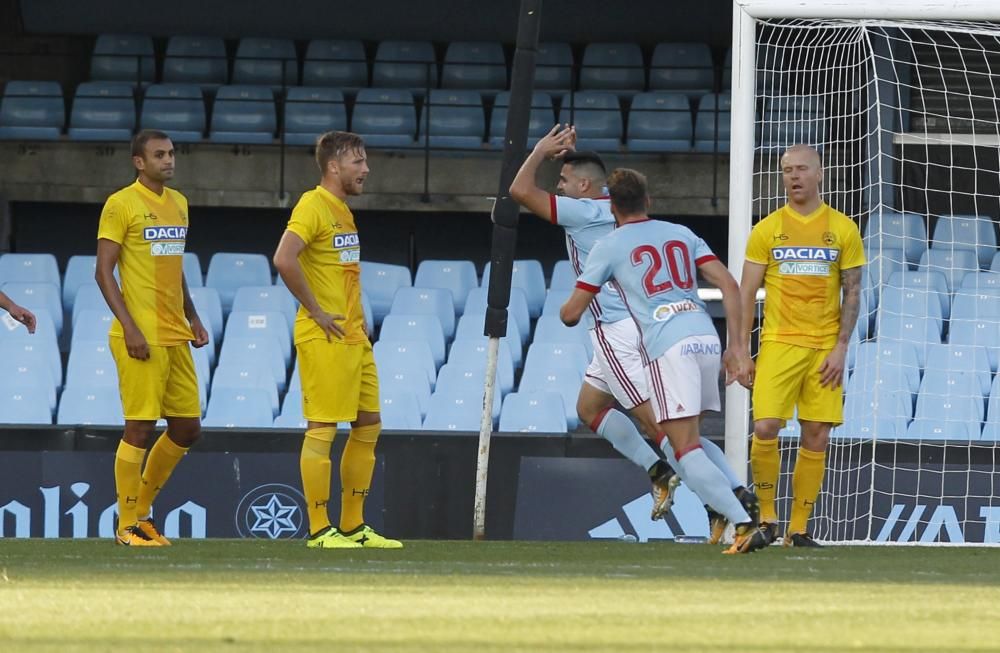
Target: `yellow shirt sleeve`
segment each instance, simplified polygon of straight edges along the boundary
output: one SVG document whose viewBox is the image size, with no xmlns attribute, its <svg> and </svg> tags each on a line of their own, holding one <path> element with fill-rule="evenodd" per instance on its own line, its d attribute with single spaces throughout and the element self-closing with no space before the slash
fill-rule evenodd
<svg viewBox="0 0 1000 653">
<path fill-rule="evenodd" d="M 769 264 L 769 251 L 765 234 L 765 230 L 761 228 L 765 221 L 762 221 L 753 228 L 747 243 L 745 259 L 754 263 L 765 265 Z"/>
<path fill-rule="evenodd" d="M 842 248 L 842 259 L 840 263 L 840 269 L 848 269 L 864 265 L 866 261 L 862 241 L 859 230 L 855 224 L 851 221 L 845 230 L 844 246 Z"/>
<path fill-rule="evenodd" d="M 286 229 L 300 237 L 306 245 L 310 244 L 316 237 L 318 230 L 319 224 L 317 212 L 307 204 L 301 203 L 294 208 Z"/>
<path fill-rule="evenodd" d="M 99 222 L 98 239 L 106 239 L 124 245 L 129 226 L 127 212 L 120 202 L 113 198 L 109 198 L 103 207 Z"/>
</svg>

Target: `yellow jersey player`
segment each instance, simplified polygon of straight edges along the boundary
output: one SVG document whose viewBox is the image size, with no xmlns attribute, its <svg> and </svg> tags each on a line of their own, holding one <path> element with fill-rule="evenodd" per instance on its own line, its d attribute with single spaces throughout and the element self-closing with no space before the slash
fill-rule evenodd
<svg viewBox="0 0 1000 653">
<path fill-rule="evenodd" d="M 182 263 L 189 223 L 187 199 L 164 184 L 174 176 L 175 152 L 167 133 L 143 129 L 132 139 L 132 161 L 138 173 L 137 181 L 109 196 L 100 217 L 95 278 L 115 317 L 109 332 L 110 349 L 117 367 L 125 424 L 124 435 L 117 449 L 114 468 L 118 508 L 116 542 L 131 546 L 157 546 L 170 545 L 151 519 L 151 504 L 180 460 L 200 435 L 200 406 L 198 384 L 189 344 L 200 347 L 208 343 L 208 334 L 194 309 L 183 274 Z M 167 430 L 157 440 L 146 458 L 146 446 L 160 417 L 167 419 Z M 120 273 L 121 287 L 113 277 L 116 265 Z"/>
<path fill-rule="evenodd" d="M 360 244 L 353 215 L 346 203 L 347 197 L 361 195 L 369 171 L 364 143 L 360 136 L 346 132 L 328 132 L 318 138 L 314 154 L 321 174 L 320 184 L 300 197 L 274 256 L 274 264 L 286 285 L 300 302 L 294 332 L 302 386 L 303 414 L 308 423 L 299 460 L 310 530 L 308 548 L 402 548 L 401 542 L 383 537 L 364 522 L 363 511 L 375 464 L 375 448 L 381 429 L 378 379 L 371 344 L 365 329 L 360 282 Z M 351 431 L 342 455 L 340 473 L 342 488 L 339 528 L 332 527 L 327 508 L 330 493 L 331 473 L 330 453 L 338 422 L 351 422 Z"/>
<path fill-rule="evenodd" d="M 760 503 L 761 532 L 772 542 L 778 528 L 775 501 L 780 465 L 777 434 L 797 408 L 802 434 L 792 480 L 792 509 L 784 541 L 785 546 L 819 546 L 807 531 L 808 520 L 821 488 L 825 467 L 825 453 L 832 427 L 842 422 L 842 384 L 849 340 L 859 314 L 861 269 L 865 262 L 861 237 L 856 223 L 821 200 L 819 188 L 824 174 L 818 151 L 804 145 L 791 146 L 780 160 L 788 203 L 759 222 L 750 233 L 742 276 L 743 336 L 748 343 L 754 313 L 756 292 L 763 282 L 766 292 L 760 347 L 755 369 L 742 382 L 752 388 L 754 427 L 750 458 L 752 473 Z"/>
</svg>

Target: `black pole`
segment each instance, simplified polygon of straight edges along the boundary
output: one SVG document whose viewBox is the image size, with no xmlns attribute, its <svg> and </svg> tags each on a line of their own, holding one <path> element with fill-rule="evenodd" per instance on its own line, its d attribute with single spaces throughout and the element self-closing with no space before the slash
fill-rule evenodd
<svg viewBox="0 0 1000 653">
<path fill-rule="evenodd" d="M 499 187 L 492 213 L 493 230 L 491 256 L 491 268 L 484 333 L 491 337 L 504 337 L 507 332 L 508 307 L 520 206 L 509 196 L 509 188 L 524 159 L 534 84 L 534 78 L 542 0 L 521 0 L 519 18 L 511 80 L 511 93 L 505 135 Z"/>
</svg>

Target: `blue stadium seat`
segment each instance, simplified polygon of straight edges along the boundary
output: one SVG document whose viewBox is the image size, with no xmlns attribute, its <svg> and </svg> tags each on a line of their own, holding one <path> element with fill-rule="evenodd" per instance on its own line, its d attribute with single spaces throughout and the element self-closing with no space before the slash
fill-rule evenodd
<svg viewBox="0 0 1000 653">
<path fill-rule="evenodd" d="M 239 360 L 226 365 L 219 365 L 214 372 L 211 386 L 210 403 L 214 400 L 217 393 L 227 390 L 261 389 L 266 391 L 270 408 L 272 413 L 268 422 L 268 426 L 278 413 L 280 408 L 277 388 L 269 366 L 259 360 Z"/>
<path fill-rule="evenodd" d="M 59 138 L 65 123 L 65 106 L 61 87 L 55 81 L 19 81 L 13 80 L 6 83 L 3 97 L 0 101 L 0 139 L 51 140 Z"/>
<path fill-rule="evenodd" d="M 537 318 L 541 313 L 541 309 L 545 299 L 546 285 L 541 263 L 534 259 L 519 259 L 514 261 L 513 265 L 511 286 L 522 289 L 525 293 L 528 304 L 530 318 Z M 484 269 L 481 284 L 481 288 L 488 288 L 491 263 L 487 263 Z"/>
<path fill-rule="evenodd" d="M 48 407 L 46 391 L 42 388 L 34 387 L 17 388 L 7 387 L 0 387 L 0 423 L 7 424 L 52 424 L 52 412 Z"/>
<path fill-rule="evenodd" d="M 503 403 L 499 426 L 499 432 L 567 433 L 567 426 L 562 396 L 557 393 L 547 392 L 538 393 L 516 392 L 506 396 Z"/>
<path fill-rule="evenodd" d="M 921 256 L 918 270 L 925 271 L 938 271 L 944 274 L 948 285 L 949 292 L 953 292 L 961 283 L 964 276 L 970 272 L 979 271 L 978 262 L 976 253 L 970 250 L 954 249 L 938 249 L 932 248 L 925 251 Z"/>
<path fill-rule="evenodd" d="M 941 343 L 942 320 L 929 317 L 909 316 L 883 313 L 879 315 L 877 326 L 877 336 L 879 341 L 905 342 L 913 345 L 917 353 L 919 365 L 924 367 L 927 345 Z"/>
<path fill-rule="evenodd" d="M 222 38 L 216 37 L 186 36 L 173 36 L 168 41 L 163 66 L 163 82 L 170 83 L 196 84 L 203 87 L 213 88 L 226 84 L 228 64 L 225 45 Z"/>
<path fill-rule="evenodd" d="M 629 114 L 629 123 L 626 144 L 629 150 L 637 152 L 672 152 L 687 151 L 691 149 L 693 134 L 692 117 L 687 96 L 679 93 L 665 92 L 640 93 L 634 97 Z"/>
<path fill-rule="evenodd" d="M 167 132 L 174 143 L 196 142 L 202 140 L 206 125 L 206 116 L 204 100 L 199 85 L 164 84 L 150 86 L 143 97 L 140 127 L 144 129 L 157 129 Z"/>
<path fill-rule="evenodd" d="M 290 333 L 293 329 L 297 311 L 296 301 L 290 291 L 284 286 L 262 285 L 264 286 L 242 286 L 237 289 L 232 306 L 232 311 L 256 312 L 265 311 L 273 311 L 281 313 L 285 317 Z"/>
<path fill-rule="evenodd" d="M 433 47 L 430 42 L 418 41 L 382 41 L 376 51 L 373 68 L 372 86 L 378 88 L 400 88 L 409 89 L 421 97 L 427 88 L 437 87 L 437 65 Z M 357 125 L 352 128 L 357 132 Z"/>
<path fill-rule="evenodd" d="M 729 152 L 730 145 L 731 109 L 731 96 L 728 92 L 723 94 L 710 93 L 702 96 L 699 102 L 695 120 L 694 141 L 694 150 L 702 152 Z"/>
<path fill-rule="evenodd" d="M 389 315 L 426 315 L 435 316 L 440 321 L 445 339 L 450 341 L 455 334 L 455 312 L 451 294 L 448 290 L 437 288 L 404 287 L 397 290 L 390 308 Z"/>
<path fill-rule="evenodd" d="M 274 420 L 273 427 L 278 428 L 301 430 L 305 430 L 308 425 L 308 421 L 302 416 L 302 396 L 300 391 L 295 393 L 289 392 L 283 399 L 281 412 Z"/>
<path fill-rule="evenodd" d="M 568 299 L 572 295 L 573 289 L 551 289 L 547 292 L 541 315 L 548 315 L 558 317 L 561 307 Z"/>
<path fill-rule="evenodd" d="M 951 300 L 945 276 L 938 271 L 923 271 L 899 270 L 891 273 L 886 284 L 889 287 L 925 290 L 935 294 L 939 300 L 942 317 L 947 320 L 951 312 Z"/>
<path fill-rule="evenodd" d="M 984 398 L 974 375 L 957 372 L 939 372 L 929 369 L 922 383 L 914 417 L 907 430 L 907 439 L 934 440 L 979 440 L 985 410 Z"/>
<path fill-rule="evenodd" d="M 434 393 L 460 397 L 479 394 L 481 406 L 484 388 L 485 365 L 481 368 L 462 366 L 450 363 L 446 363 L 439 371 Z M 501 410 L 503 391 L 498 382 L 494 387 L 493 405 L 493 415 L 494 419 L 498 418 Z"/>
<path fill-rule="evenodd" d="M 931 242 L 931 248 L 945 249 L 968 250 L 976 253 L 979 268 L 985 268 L 990 265 L 997 251 L 997 244 L 996 233 L 993 220 L 990 216 L 962 215 L 945 215 L 939 217 L 933 231 Z"/>
<path fill-rule="evenodd" d="M 879 310 L 882 315 L 901 315 L 919 317 L 925 316 L 939 321 L 943 320 L 940 300 L 937 291 L 922 288 L 906 287 L 905 288 L 888 285 L 881 289 L 881 296 L 879 302 Z"/>
<path fill-rule="evenodd" d="M 68 260 L 62 286 L 62 304 L 67 311 L 73 311 L 77 290 L 84 285 L 95 284 L 96 256 L 92 255 L 74 255 Z"/>
<path fill-rule="evenodd" d="M 588 330 L 582 323 L 574 327 L 566 327 L 557 316 L 542 316 L 537 320 L 533 343 L 577 343 L 582 345 L 587 352 L 588 357 L 592 356 L 592 345 Z"/>
<path fill-rule="evenodd" d="M 203 426 L 210 428 L 270 428 L 274 423 L 269 394 L 267 389 L 248 387 L 246 388 L 221 388 L 212 392 Z"/>
<path fill-rule="evenodd" d="M 1000 375 L 993 382 L 990 389 L 987 407 L 987 412 L 981 434 L 981 439 L 985 441 L 996 441 L 1000 440 Z M 2 409 L 0 409 L 0 414 L 2 414 Z"/>
<path fill-rule="evenodd" d="M 272 276 L 269 262 L 266 256 L 259 254 L 218 252 L 210 260 L 204 286 L 215 288 L 219 294 L 224 312 L 228 313 L 232 306 L 238 288 L 242 286 L 266 286 L 271 285 Z"/>
<path fill-rule="evenodd" d="M 29 363 L 33 365 L 44 364 L 57 389 L 63 387 L 63 373 L 60 355 L 55 343 L 40 340 L 37 343 L 27 339 L 21 340 L 12 340 L 0 339 L 0 361 L 10 361 L 14 363 Z"/>
<path fill-rule="evenodd" d="M 342 91 L 334 88 L 308 87 L 292 87 L 287 90 L 284 121 L 285 143 L 292 145 L 315 146 L 318 137 L 325 132 L 337 130 L 343 131 L 347 129 L 347 114 Z"/>
<path fill-rule="evenodd" d="M 430 146 L 436 148 L 482 149 L 485 132 L 485 116 L 481 97 L 478 92 L 466 90 L 449 90 L 439 89 L 430 91 L 429 99 L 423 109 L 429 112 L 427 128 Z"/>
<path fill-rule="evenodd" d="M 878 299 L 878 293 L 883 285 L 890 279 L 892 274 L 898 271 L 905 271 L 907 267 L 902 250 L 888 249 L 882 249 L 881 251 L 871 252 L 866 252 L 866 263 L 862 271 L 862 290 L 873 290 L 876 294 L 876 303 Z"/>
<path fill-rule="evenodd" d="M 130 86 L 108 82 L 85 82 L 78 86 L 71 111 L 68 135 L 71 140 L 98 141 L 130 141 L 136 118 L 133 91 Z"/>
<path fill-rule="evenodd" d="M 90 77 L 94 80 L 122 82 L 133 84 L 152 81 L 155 73 L 155 59 L 152 39 L 148 35 L 126 34 L 103 34 L 98 36 L 91 58 Z"/>
<path fill-rule="evenodd" d="M 427 382 L 422 370 L 397 368 L 387 371 L 379 370 L 379 392 L 381 397 L 391 397 L 403 394 L 412 394 L 417 401 L 418 410 L 421 420 L 425 416 L 429 406 L 432 389 L 431 385 Z"/>
<path fill-rule="evenodd" d="M 335 88 L 350 92 L 368 86 L 368 71 L 364 48 L 360 40 L 338 40 L 318 39 L 310 42 L 305 55 L 303 71 L 303 84 L 307 86 L 315 86 Z"/>
<path fill-rule="evenodd" d="M 60 277 L 55 257 L 51 254 L 8 253 L 0 256 L 0 284 L 11 282 L 38 283 L 50 283 L 61 289 Z"/>
<path fill-rule="evenodd" d="M 213 108 L 209 136 L 210 141 L 221 143 L 249 143 L 267 144 L 272 143 L 277 125 L 273 91 L 267 86 L 229 85 L 218 88 Z"/>
<path fill-rule="evenodd" d="M 990 271 L 1000 271 L 1000 252 L 997 252 L 994 256 L 991 263 L 990 267 Z"/>
<path fill-rule="evenodd" d="M 907 263 L 916 264 L 927 247 L 927 235 L 924 216 L 913 213 L 903 213 L 888 209 L 884 209 L 870 213 L 864 232 L 864 247 L 866 252 L 874 253 L 884 248 L 904 251 Z"/>
<path fill-rule="evenodd" d="M 867 389 L 849 389 L 845 394 L 845 402 L 843 412 L 844 423 L 836 429 L 837 437 L 892 439 L 905 437 L 907 426 L 913 414 L 913 404 L 908 395 L 881 391 L 873 393 Z"/>
<path fill-rule="evenodd" d="M 532 103 L 529 118 L 527 147 L 534 147 L 538 140 L 552 129 L 555 120 L 551 97 L 547 94 L 536 90 L 532 95 Z M 491 114 L 488 140 L 491 148 L 503 149 L 509 109 L 510 94 L 507 90 L 497 94 Z"/>
<path fill-rule="evenodd" d="M 613 93 L 598 91 L 582 91 L 578 93 L 563 95 L 559 122 L 574 124 L 578 130 L 577 148 L 581 150 L 595 150 L 605 152 L 614 152 L 620 150 L 623 131 L 623 121 L 618 99 Z"/>
<path fill-rule="evenodd" d="M 422 425 L 422 417 L 418 401 L 415 393 L 402 391 L 388 395 L 382 394 L 380 398 L 380 416 L 383 430 L 420 430 Z"/>
<path fill-rule="evenodd" d="M 972 291 L 960 289 L 956 292 L 952 309 L 952 318 L 956 320 L 971 320 L 984 319 L 996 321 L 1000 321 L 1000 293 L 989 291 Z"/>
<path fill-rule="evenodd" d="M 478 287 L 478 276 L 474 262 L 467 260 L 433 260 L 429 259 L 421 262 L 418 267 L 414 282 L 414 287 L 425 288 L 436 288 L 448 290 L 451 294 L 454 310 L 457 314 L 465 306 L 470 291 Z"/>
<path fill-rule="evenodd" d="M 364 292 L 368 295 L 371 305 L 374 319 L 376 324 L 381 324 L 383 319 L 388 313 L 397 289 L 412 286 L 412 281 L 409 269 L 403 266 L 376 262 L 361 261 L 361 284 Z"/>
<path fill-rule="evenodd" d="M 284 86 L 295 86 L 298 81 L 298 62 L 293 41 L 289 39 L 247 37 L 240 40 L 233 64 L 232 84 L 261 85 L 268 85 L 276 90 Z"/>
<path fill-rule="evenodd" d="M 182 260 L 183 273 L 187 284 L 189 288 L 202 287 L 204 283 L 202 268 L 198 255 L 192 252 L 184 252 Z"/>
<path fill-rule="evenodd" d="M 572 290 L 575 286 L 576 281 L 578 276 L 572 266 L 569 260 L 562 259 L 555 263 L 549 285 L 549 290 L 561 290 L 565 289 Z"/>
<path fill-rule="evenodd" d="M 196 287 L 189 290 L 195 309 L 207 330 L 212 332 L 213 338 L 216 342 L 222 337 L 224 324 L 223 319 L 223 311 L 219 292 L 213 287 Z"/>
<path fill-rule="evenodd" d="M 457 396 L 434 393 L 431 397 L 426 416 L 422 426 L 422 430 L 451 431 L 465 431 L 478 432 L 480 428 L 482 415 L 482 395 Z"/>
<path fill-rule="evenodd" d="M 988 354 L 985 348 L 977 346 L 969 346 L 950 344 L 933 344 L 928 347 L 926 364 L 927 374 L 932 370 L 936 370 L 948 372 L 964 372 L 973 376 L 978 379 L 983 396 L 989 394 L 992 375 Z"/>
<path fill-rule="evenodd" d="M 233 337 L 245 337 L 268 336 L 272 337 L 277 345 L 283 357 L 286 367 L 291 363 L 292 345 L 292 337 L 285 318 L 282 313 L 274 311 L 233 311 L 229 316 L 226 323 L 223 340 Z"/>
<path fill-rule="evenodd" d="M 455 340 L 449 351 L 448 363 L 460 369 L 473 370 L 478 370 L 481 378 L 485 378 L 485 372 L 488 354 L 488 344 L 474 339 Z M 497 385 L 505 395 L 513 389 L 514 381 L 514 367 L 509 351 L 503 351 L 506 343 L 501 342 L 497 360 Z"/>
<path fill-rule="evenodd" d="M 518 392 L 554 392 L 562 396 L 567 425 L 570 430 L 575 430 L 579 424 L 576 408 L 577 399 L 580 391 L 583 375 L 571 367 L 565 367 L 545 369 L 540 366 L 530 370 L 526 368 L 520 380 L 518 388 Z"/>
<path fill-rule="evenodd" d="M 501 44 L 493 42 L 472 42 L 456 41 L 449 44 L 443 62 L 441 85 L 443 89 L 468 89 L 480 91 L 498 91 L 507 88 L 507 73 L 505 57 Z"/>
<path fill-rule="evenodd" d="M 449 383 L 461 378 L 474 385 L 484 383 L 487 364 L 487 351 L 485 347 L 480 355 L 468 356 L 450 354 L 448 362 L 439 370 L 435 390 L 442 390 L 450 387 L 441 385 L 442 379 L 447 379 Z M 498 364 L 495 379 L 496 393 L 501 397 L 513 390 L 514 378 L 512 365 L 499 365 L 500 357 L 498 352 Z"/>
<path fill-rule="evenodd" d="M 712 91 L 714 84 L 714 71 L 711 50 L 706 43 L 660 43 L 655 48 L 652 56 L 649 77 L 649 89 L 654 90 L 663 90 L 685 94 L 694 99 Z"/>
<path fill-rule="evenodd" d="M 766 98 L 759 143 L 760 148 L 765 151 L 769 150 L 780 153 L 792 145 L 802 143 L 819 147 L 825 139 L 826 110 L 824 99 L 821 95 L 781 95 Z"/>
<path fill-rule="evenodd" d="M 360 90 L 356 98 L 353 114 L 352 130 L 363 137 L 367 145 L 377 148 L 407 148 L 416 146 L 417 119 L 411 91 L 400 89 L 370 88 Z"/>
<path fill-rule="evenodd" d="M 484 337 L 484 331 L 485 313 L 467 313 L 460 318 L 455 330 L 455 340 L 472 340 L 477 341 Z M 506 340 L 511 357 L 511 361 L 516 369 L 521 367 L 523 359 L 523 351 L 522 340 L 516 320 L 508 320 L 506 336 L 501 337 L 501 344 Z"/>
<path fill-rule="evenodd" d="M 103 387 L 91 388 L 83 386 L 79 387 L 67 387 L 62 394 L 57 415 L 56 423 L 67 425 L 95 425 L 124 426 L 124 419 L 121 401 L 118 389 L 114 387 Z"/>
<path fill-rule="evenodd" d="M 42 310 L 34 312 L 36 319 L 35 334 L 30 334 L 26 328 L 12 319 L 6 311 L 0 310 L 0 343 L 5 342 L 20 343 L 26 345 L 33 345 L 46 351 L 52 362 L 50 366 L 52 370 L 61 369 L 61 362 L 59 358 L 58 340 L 53 320 L 48 311 Z M 53 378 L 57 378 L 59 374 L 53 374 Z"/>
<path fill-rule="evenodd" d="M 966 290 L 995 293 L 1000 292 L 1000 272 L 989 270 L 987 271 L 979 271 L 969 272 L 963 277 L 959 292 Z"/>
<path fill-rule="evenodd" d="M 51 373 L 51 368 L 48 361 L 41 356 L 25 356 L 14 359 L 0 360 L 0 388 L 7 390 L 33 387 L 44 389 L 48 408 L 51 414 L 56 408 L 57 384 Z"/>
<path fill-rule="evenodd" d="M 119 379 L 116 364 L 108 345 L 90 341 L 86 341 L 71 350 L 67 364 L 66 381 L 66 387 L 80 387 L 87 388 L 108 387 L 117 388 Z"/>
<path fill-rule="evenodd" d="M 510 292 L 510 298 L 508 304 L 508 314 L 516 323 L 522 348 L 527 344 L 530 331 L 530 314 L 526 295 L 523 289 L 518 287 L 511 287 Z M 485 315 L 487 307 L 488 293 L 488 288 L 483 287 L 472 289 L 467 295 L 462 314 Z M 479 334 L 482 335 L 482 324 L 479 328 Z"/>
<path fill-rule="evenodd" d="M 5 282 L 0 284 L 0 291 L 7 295 L 11 300 L 34 313 L 41 309 L 48 311 L 53 320 L 57 335 L 61 335 L 63 326 L 63 311 L 59 288 L 55 285 L 48 283 Z"/>
<path fill-rule="evenodd" d="M 920 385 L 921 369 L 916 347 L 912 343 L 887 341 L 859 343 L 856 358 L 849 381 L 853 388 L 871 390 L 879 386 L 890 389 L 894 392 L 906 391 L 911 397 L 916 395 Z"/>
<path fill-rule="evenodd" d="M 255 361 L 272 373 L 278 392 L 285 392 L 287 385 L 287 367 L 280 348 L 272 337 L 266 336 L 232 336 L 224 339 L 219 356 L 219 367 L 230 367 L 239 364 L 244 361 Z"/>
<path fill-rule="evenodd" d="M 966 320 L 956 319 L 954 315 L 949 325 L 949 344 L 957 345 L 980 346 L 986 348 L 989 359 L 991 370 L 995 373 L 998 368 L 998 359 L 1000 359 L 1000 323 L 995 319 L 988 319 Z"/>
<path fill-rule="evenodd" d="M 445 339 L 440 320 L 434 315 L 415 315 L 389 314 L 384 318 L 379 335 L 380 339 L 400 341 L 426 341 L 430 346 L 436 368 L 445 362 Z"/>
<path fill-rule="evenodd" d="M 582 377 L 590 361 L 585 347 L 579 343 L 573 342 L 556 343 L 552 342 L 533 342 L 529 348 L 525 361 L 525 371 L 530 366 L 536 368 L 545 369 L 567 368 L 575 369 Z"/>
<path fill-rule="evenodd" d="M 562 93 L 572 91 L 572 85 L 574 61 L 572 51 L 569 44 L 564 42 L 544 42 L 539 44 L 537 50 L 534 89 L 542 91 Z"/>
<path fill-rule="evenodd" d="M 628 97 L 645 89 L 645 73 L 642 54 L 638 45 L 634 43 L 591 43 L 586 46 L 583 57 L 580 74 L 580 88 L 584 90 L 606 90 L 614 92 L 623 97 Z"/>
<path fill-rule="evenodd" d="M 374 343 L 373 350 L 376 366 L 380 375 L 397 371 L 414 371 L 418 370 L 423 373 L 426 378 L 429 389 L 433 388 L 437 375 L 437 369 L 431 347 L 425 340 L 389 340 L 384 337 Z"/>
</svg>

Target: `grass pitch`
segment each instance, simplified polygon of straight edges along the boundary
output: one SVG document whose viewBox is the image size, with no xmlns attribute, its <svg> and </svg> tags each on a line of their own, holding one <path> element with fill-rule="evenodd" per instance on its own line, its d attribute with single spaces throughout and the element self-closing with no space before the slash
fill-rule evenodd
<svg viewBox="0 0 1000 653">
<path fill-rule="evenodd" d="M 182 541 L 164 550 L 132 550 L 95 540 L 0 540 L 0 651 L 311 651 L 673 651 L 996 651 L 1000 645 L 1000 550 L 975 548 L 829 547 L 819 550 L 772 549 L 747 556 L 722 556 L 719 547 L 665 543 L 408 542 L 402 551 L 308 551 L 302 542 Z"/>
</svg>

